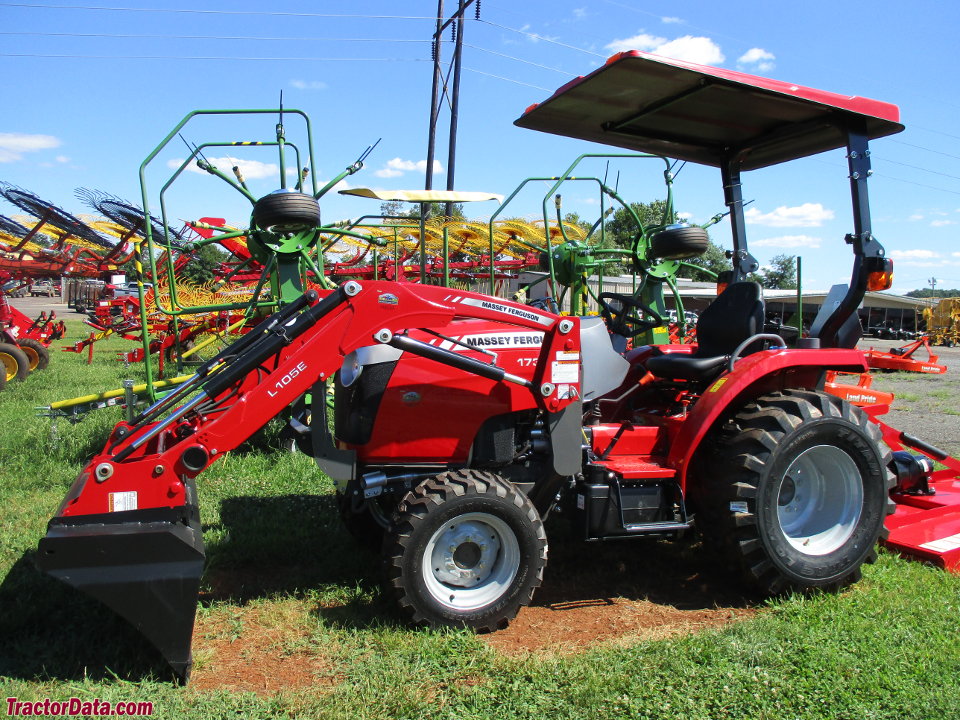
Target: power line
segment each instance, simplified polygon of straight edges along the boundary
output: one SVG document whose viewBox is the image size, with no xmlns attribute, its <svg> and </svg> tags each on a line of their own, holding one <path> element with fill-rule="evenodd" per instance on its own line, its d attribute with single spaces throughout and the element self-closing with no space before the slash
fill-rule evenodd
<svg viewBox="0 0 960 720">
<path fill-rule="evenodd" d="M 495 51 L 470 44 L 465 43 L 463 46 L 503 58 L 539 68 L 563 74 L 569 77 L 574 76 L 574 73 L 557 68 L 544 65 Z"/>
<path fill-rule="evenodd" d="M 944 188 L 925 184 L 903 179 L 883 173 L 872 171 L 872 177 L 878 177 L 916 186 L 952 194 L 960 195 L 960 192 L 951 190 Z M 835 168 L 841 167 L 841 163 L 832 162 L 815 156 L 812 160 L 821 164 L 828 165 Z M 878 159 L 878 155 L 872 155 L 874 160 Z"/>
<path fill-rule="evenodd" d="M 898 140 L 892 139 L 889 141 L 891 142 L 899 144 L 919 149 L 954 159 L 960 160 L 960 156 L 954 155 L 938 150 Z"/>
<path fill-rule="evenodd" d="M 911 129 L 916 129 L 941 135 L 955 139 L 960 139 L 960 136 L 937 130 L 916 125 L 910 125 Z"/>
<path fill-rule="evenodd" d="M 436 20 L 431 16 L 413 16 L 391 15 L 311 13 L 307 12 L 250 11 L 230 10 L 212 10 L 188 8 L 143 8 L 104 6 L 88 6 L 0 2 L 0 7 L 14 7 L 44 9 L 108 11 L 113 12 L 149 12 L 179 14 L 223 15 L 244 16 L 307 17 L 335 19 L 379 19 L 402 20 Z"/>
<path fill-rule="evenodd" d="M 464 70 L 477 74 L 501 80 L 515 84 L 547 92 L 552 92 L 552 89 L 545 88 L 516 80 L 516 79 L 504 77 L 487 72 L 468 67 L 464 67 Z"/>
<path fill-rule="evenodd" d="M 578 47 L 564 43 L 558 41 L 535 33 L 530 33 L 525 31 L 491 22 L 491 21 L 480 19 L 475 21 L 484 24 L 503 30 L 523 35 L 534 40 L 541 41 L 601 58 L 606 58 L 606 56 Z"/>
<path fill-rule="evenodd" d="M 923 188 L 936 190 L 956 195 L 960 195 L 960 192 L 951 190 L 944 188 L 906 180 L 885 174 L 886 173 L 880 173 L 874 172 L 873 177 L 879 177 L 917 186 Z"/>
<path fill-rule="evenodd" d="M 879 158 L 881 161 L 910 168 L 953 179 L 960 180 L 960 176 L 952 175 L 910 164 L 883 158 Z"/>
<path fill-rule="evenodd" d="M 0 31 L 0 35 L 21 36 L 96 38 L 125 39 L 160 39 L 167 40 L 171 39 L 194 40 L 241 40 L 264 41 L 280 41 L 345 42 L 384 42 L 429 44 L 431 40 L 391 38 L 353 38 L 331 37 L 300 37 L 280 36 L 276 37 L 250 36 L 179 35 L 169 34 L 122 34 L 98 33 L 35 32 Z"/>
<path fill-rule="evenodd" d="M 421 58 L 350 57 L 326 57 L 292 56 L 287 57 L 273 56 L 267 57 L 239 56 L 192 56 L 166 55 L 91 55 L 67 54 L 14 53 L 0 53 L 0 57 L 18 57 L 66 59 L 96 59 L 119 60 L 197 60 L 201 61 L 212 60 L 245 61 L 312 61 L 316 62 L 353 61 L 404 62 L 431 62 L 430 60 Z"/>
</svg>

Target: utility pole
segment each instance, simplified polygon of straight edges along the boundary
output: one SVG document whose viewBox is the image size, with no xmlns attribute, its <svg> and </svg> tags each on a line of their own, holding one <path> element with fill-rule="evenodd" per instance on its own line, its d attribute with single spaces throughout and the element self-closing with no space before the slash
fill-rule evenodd
<svg viewBox="0 0 960 720">
<path fill-rule="evenodd" d="M 458 120 L 460 77 L 464 27 L 464 11 L 478 0 L 459 0 L 457 9 L 450 18 L 444 19 L 443 0 L 438 0 L 437 23 L 433 37 L 432 50 L 434 69 L 429 128 L 425 190 L 431 190 L 433 183 L 433 167 L 435 156 L 436 132 L 440 109 L 441 100 L 447 99 L 450 109 L 450 125 L 447 168 L 447 190 L 453 190 L 455 178 L 456 142 Z M 451 25 L 455 44 L 450 67 L 445 77 L 441 67 L 441 34 Z M 446 203 L 445 213 L 451 216 L 453 203 Z M 421 206 L 421 216 L 424 216 L 428 206 L 424 202 Z M 479 19 L 479 2 L 476 4 L 476 18 Z M 453 85 L 449 89 L 451 74 Z"/>
<path fill-rule="evenodd" d="M 932 290 L 936 289 L 937 280 L 935 277 L 931 277 L 928 281 Z"/>
<path fill-rule="evenodd" d="M 443 10 L 444 0 L 438 0 L 437 20 L 436 29 L 431 46 L 431 52 L 433 63 L 433 75 L 431 96 L 427 156 L 425 172 L 425 190 L 431 190 L 433 182 L 433 167 L 435 155 L 436 126 L 439 113 L 439 88 L 442 80 L 441 63 L 441 42 L 439 37 L 443 21 Z M 420 214 L 423 215 L 424 210 L 422 205 Z"/>
</svg>

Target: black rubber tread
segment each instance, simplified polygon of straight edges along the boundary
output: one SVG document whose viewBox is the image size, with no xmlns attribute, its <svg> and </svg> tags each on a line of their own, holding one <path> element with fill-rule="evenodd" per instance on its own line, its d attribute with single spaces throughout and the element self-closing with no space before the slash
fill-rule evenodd
<svg viewBox="0 0 960 720">
<path fill-rule="evenodd" d="M 19 346 L 28 357 L 31 371 L 36 370 L 43 370 L 48 367 L 50 358 L 49 351 L 40 341 L 30 338 L 19 341 Z"/>
<path fill-rule="evenodd" d="M 446 472 L 424 482 L 406 494 L 398 507 L 391 531 L 385 535 L 383 555 L 386 587 L 394 595 L 400 609 L 418 625 L 434 627 L 467 627 L 480 632 L 490 632 L 506 627 L 522 606 L 529 605 L 535 591 L 542 583 L 548 555 L 547 537 L 540 515 L 529 499 L 511 483 L 492 473 L 466 469 Z M 524 558 L 508 593 L 486 607 L 469 613 L 459 613 L 442 607 L 431 607 L 417 592 L 420 558 L 416 548 L 421 539 L 428 539 L 437 527 L 456 516 L 444 517 L 443 509 L 462 505 L 466 508 L 472 507 L 471 500 L 479 500 L 496 506 L 522 523 L 532 542 L 524 568 Z"/>
<path fill-rule="evenodd" d="M 704 228 L 696 226 L 667 228 L 654 234 L 650 241 L 650 254 L 655 257 L 670 260 L 682 260 L 702 255 L 709 248 L 709 237 L 707 232 Z"/>
<path fill-rule="evenodd" d="M 185 353 L 195 347 L 197 341 L 193 339 L 189 339 L 179 344 L 180 352 L 177 351 L 177 342 L 164 348 L 165 362 L 172 363 L 176 362 L 180 354 Z M 193 353 L 183 361 L 189 363 L 199 363 L 205 360 L 206 349 L 203 352 Z"/>
<path fill-rule="evenodd" d="M 253 209 L 253 220 L 255 225 L 262 230 L 268 230 L 276 232 L 294 232 L 316 227 L 320 224 L 320 210 L 318 202 L 312 195 L 296 192 L 280 192 L 269 194 L 259 199 Z"/>
<path fill-rule="evenodd" d="M 895 483 L 895 477 L 890 468 L 892 454 L 883 441 L 880 429 L 863 411 L 833 395 L 814 391 L 792 390 L 762 397 L 747 406 L 723 427 L 715 438 L 715 457 L 696 492 L 697 520 L 707 542 L 719 550 L 733 570 L 737 570 L 754 589 L 772 595 L 791 590 L 834 590 L 859 580 L 861 563 L 876 561 L 876 541 L 888 537 L 883 519 L 894 512 L 895 506 L 889 494 Z M 842 568 L 827 575 L 798 577 L 777 558 L 777 537 L 765 536 L 758 519 L 758 498 L 765 480 L 764 471 L 775 462 L 778 451 L 799 438 L 805 432 L 823 432 L 825 422 L 833 429 L 843 428 L 860 438 L 864 447 L 872 448 L 878 466 L 876 483 L 882 483 L 882 499 L 876 499 L 879 520 L 869 517 L 863 522 L 878 525 L 864 530 L 874 537 L 862 549 L 846 548 L 850 543 L 830 554 L 853 553 Z M 748 512 L 731 512 L 731 502 L 747 502 Z"/>
<path fill-rule="evenodd" d="M 15 363 L 15 374 L 10 379 L 20 380 L 21 381 L 26 379 L 30 372 L 30 365 L 28 357 L 18 346 L 8 343 L 0 343 L 0 355 L 4 355 Z M 1 368 L 0 372 L 4 372 Z"/>
<path fill-rule="evenodd" d="M 379 524 L 368 509 L 357 512 L 353 511 L 351 499 L 349 495 L 336 491 L 336 497 L 339 514 L 343 526 L 354 539 L 363 547 L 373 552 L 377 552 L 383 547 L 385 532 L 385 528 Z"/>
</svg>

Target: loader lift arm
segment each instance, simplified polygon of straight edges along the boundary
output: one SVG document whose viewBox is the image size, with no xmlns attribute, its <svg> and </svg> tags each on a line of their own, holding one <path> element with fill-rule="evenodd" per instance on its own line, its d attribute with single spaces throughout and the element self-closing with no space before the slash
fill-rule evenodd
<svg viewBox="0 0 960 720">
<path fill-rule="evenodd" d="M 186 680 L 192 663 L 190 645 L 204 554 L 194 478 L 216 459 L 238 446 L 314 386 L 333 375 L 351 351 L 380 342 L 494 380 L 514 383 L 528 388 L 540 409 L 554 417 L 581 401 L 580 382 L 560 388 L 548 380 L 552 356 L 580 352 L 579 320 L 536 311 L 523 305 L 448 288 L 385 282 L 359 283 L 351 281 L 322 297 L 312 291 L 277 313 L 199 368 L 198 372 L 170 396 L 154 404 L 131 423 L 121 422 L 114 428 L 103 450 L 90 460 L 75 481 L 40 543 L 37 563 L 41 569 L 100 600 L 129 621 L 157 646 L 177 675 Z M 494 320 L 545 333 L 537 370 L 532 381 L 510 374 L 502 368 L 407 337 L 403 331 L 420 327 L 443 328 L 458 318 Z M 579 447 L 578 437 L 552 438 L 554 444 Z"/>
</svg>

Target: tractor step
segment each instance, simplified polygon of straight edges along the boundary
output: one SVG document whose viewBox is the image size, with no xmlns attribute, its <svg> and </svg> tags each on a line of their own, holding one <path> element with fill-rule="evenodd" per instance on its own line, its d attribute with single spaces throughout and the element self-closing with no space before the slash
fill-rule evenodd
<svg viewBox="0 0 960 720">
<path fill-rule="evenodd" d="M 885 521 L 890 535 L 884 542 L 886 546 L 904 555 L 910 556 L 960 574 L 960 480 L 942 480 L 931 484 L 935 491 L 934 495 L 912 495 L 894 494 L 893 498 L 897 504 L 896 512 Z"/>
<path fill-rule="evenodd" d="M 691 528 L 691 524 L 684 522 L 664 521 L 662 522 L 657 522 L 630 524 L 626 524 L 622 527 L 627 533 L 634 534 L 655 534 L 660 533 L 684 531 Z"/>
<path fill-rule="evenodd" d="M 129 622 L 155 645 L 180 679 L 187 681 L 192 665 L 191 642 L 200 582 L 204 566 L 205 554 L 198 512 L 194 504 L 181 507 L 137 510 L 74 517 L 58 516 L 50 521 L 46 535 L 40 542 L 35 562 L 41 570 L 97 599 Z M 191 480 L 189 497 L 195 497 Z"/>
<path fill-rule="evenodd" d="M 676 476 L 676 470 L 663 465 L 665 458 L 647 455 L 621 455 L 593 462 L 592 465 L 603 467 L 619 476 L 624 480 L 638 480 L 671 479 Z"/>
</svg>

